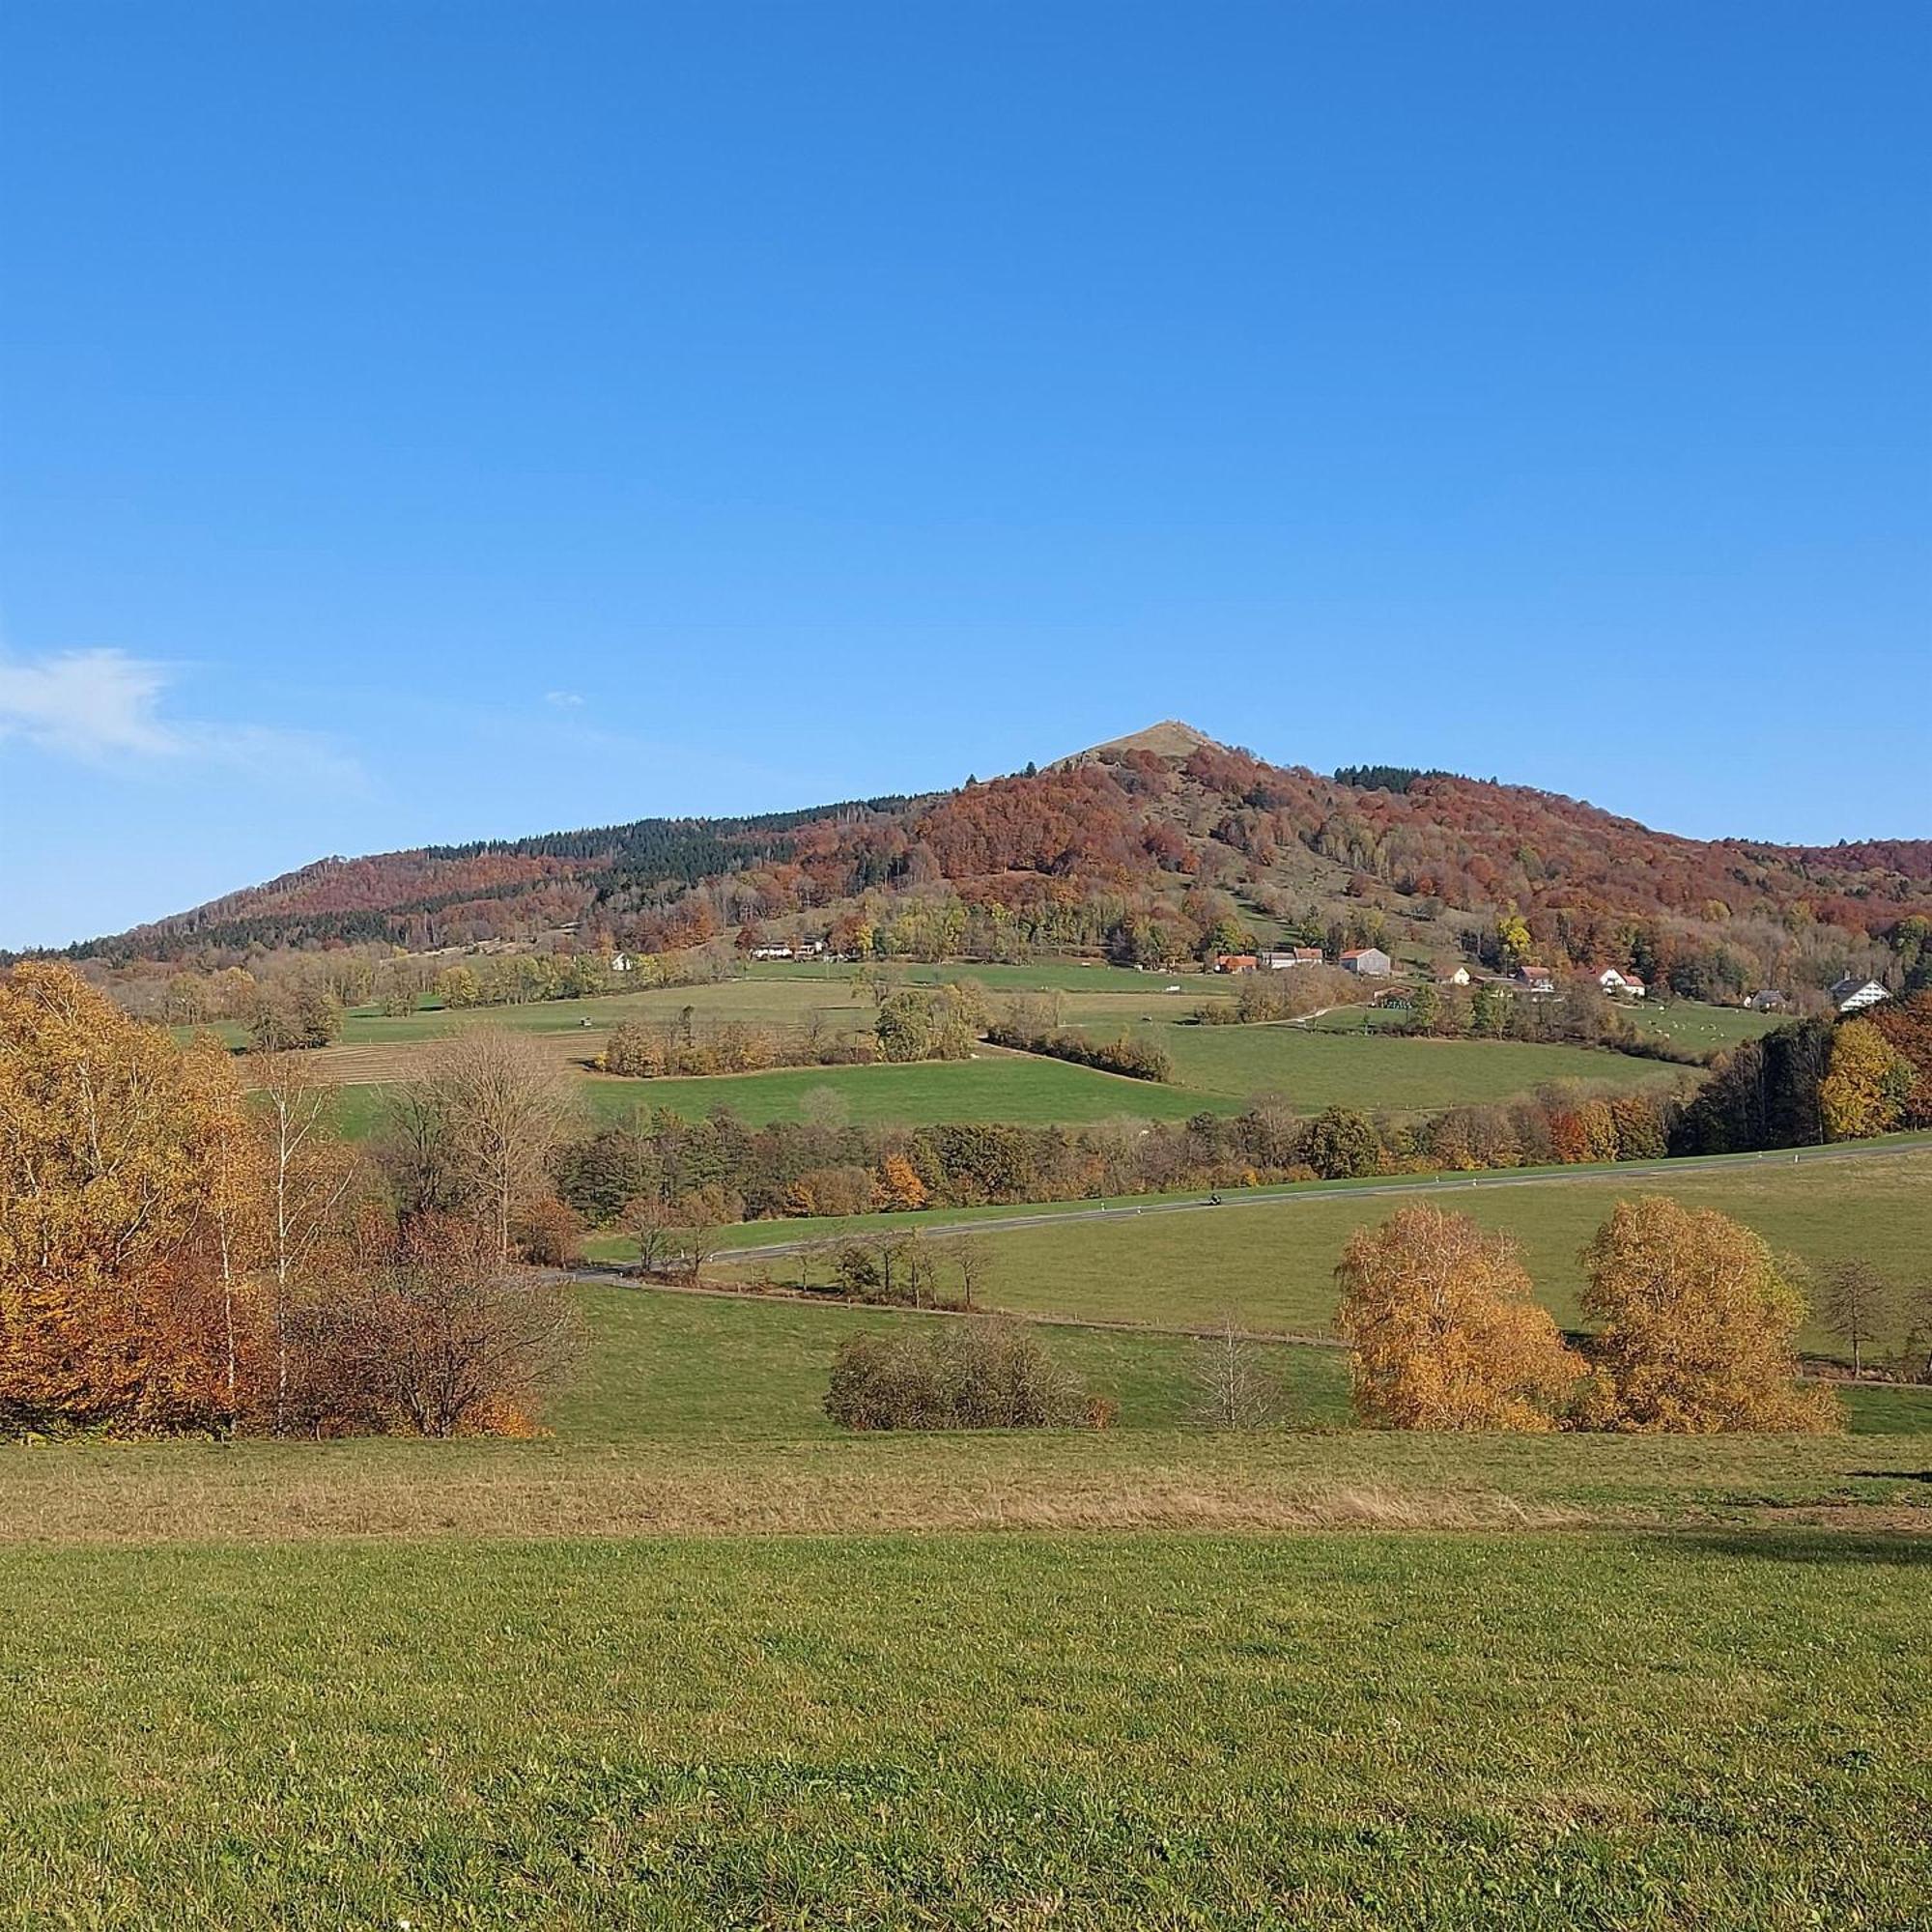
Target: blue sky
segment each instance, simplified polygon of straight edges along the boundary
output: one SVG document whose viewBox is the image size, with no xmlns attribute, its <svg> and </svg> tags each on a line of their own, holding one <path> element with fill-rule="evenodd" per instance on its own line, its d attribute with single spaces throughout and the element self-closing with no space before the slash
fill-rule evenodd
<svg viewBox="0 0 1932 1932">
<path fill-rule="evenodd" d="M 1558 788 L 1678 831 L 1804 838 L 1932 833 L 1932 9 L 1869 5 L 998 5 L 174 4 L 38 0 L 0 13 L 0 945 L 63 942 L 177 908 L 319 856 L 684 811 L 754 810 L 958 781 L 1177 715 L 1285 763 L 1434 763 Z"/>
</svg>

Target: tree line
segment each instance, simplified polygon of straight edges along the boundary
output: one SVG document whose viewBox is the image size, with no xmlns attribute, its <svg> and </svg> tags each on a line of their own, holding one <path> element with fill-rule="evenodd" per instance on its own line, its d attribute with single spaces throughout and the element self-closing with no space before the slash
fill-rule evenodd
<svg viewBox="0 0 1932 1932">
<path fill-rule="evenodd" d="M 187 1047 L 128 1015 L 63 966 L 30 961 L 0 980 L 0 1426 L 13 1433 L 323 1436 L 360 1433 L 528 1435 L 580 1346 L 576 1313 L 561 1292 L 508 1267 L 520 1237 L 515 1216 L 541 1196 L 530 1184 L 554 1147 L 530 1104 L 526 1067 L 504 1079 L 491 1041 L 453 1043 L 440 1087 L 414 1101 L 451 1180 L 438 1200 L 400 1200 L 376 1168 L 333 1131 L 331 1092 L 312 1079 L 302 1054 L 273 1054 L 255 1065 L 259 1091 L 244 1095 L 233 1056 L 207 1036 Z"/>
</svg>

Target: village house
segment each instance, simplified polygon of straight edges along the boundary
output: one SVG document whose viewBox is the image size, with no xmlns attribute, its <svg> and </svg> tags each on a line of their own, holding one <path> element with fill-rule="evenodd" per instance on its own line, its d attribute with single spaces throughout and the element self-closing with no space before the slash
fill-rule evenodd
<svg viewBox="0 0 1932 1932">
<path fill-rule="evenodd" d="M 1773 989 L 1764 989 L 1752 995 L 1746 1004 L 1748 1009 L 1761 1012 L 1784 1010 L 1790 1005 L 1787 997 L 1780 991 Z"/>
<path fill-rule="evenodd" d="M 1647 989 L 1644 982 L 1634 975 L 1628 975 L 1613 967 L 1605 967 L 1592 976 L 1597 985 L 1606 994 L 1644 999 Z"/>
<path fill-rule="evenodd" d="M 1529 991 L 1539 993 L 1548 993 L 1554 991 L 1555 980 L 1551 970 L 1539 964 L 1525 963 L 1520 966 L 1515 977 L 1517 984 Z"/>
<path fill-rule="evenodd" d="M 1840 1013 L 1857 1011 L 1889 998 L 1889 991 L 1879 980 L 1851 974 L 1830 987 L 1830 997 Z"/>
<path fill-rule="evenodd" d="M 627 973 L 633 970 L 633 962 L 628 954 L 620 952 L 613 954 L 610 961 L 610 970 L 615 973 Z"/>
<path fill-rule="evenodd" d="M 1264 950 L 1258 955 L 1260 966 L 1267 970 L 1287 970 L 1298 967 L 1323 964 L 1323 955 L 1320 948 L 1297 947 L 1291 949 Z"/>
<path fill-rule="evenodd" d="M 1224 974 L 1236 974 L 1258 971 L 1260 961 L 1256 954 L 1222 953 L 1215 956 L 1214 971 Z"/>
<path fill-rule="evenodd" d="M 1368 947 L 1345 951 L 1340 956 L 1339 962 L 1343 970 L 1364 977 L 1388 977 L 1392 963 L 1388 954 L 1378 948 Z"/>
<path fill-rule="evenodd" d="M 1467 987 L 1471 982 L 1471 976 L 1467 967 L 1460 964 L 1441 978 L 1440 983 L 1461 987 Z"/>
<path fill-rule="evenodd" d="M 751 948 L 749 956 L 754 960 L 788 960 L 794 957 L 794 950 L 788 945 L 762 945 Z"/>
</svg>

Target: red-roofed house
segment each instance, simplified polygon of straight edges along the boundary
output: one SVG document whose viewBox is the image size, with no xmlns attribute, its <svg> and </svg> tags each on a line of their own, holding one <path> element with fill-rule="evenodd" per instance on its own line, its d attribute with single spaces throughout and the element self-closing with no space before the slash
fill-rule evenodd
<svg viewBox="0 0 1932 1932">
<path fill-rule="evenodd" d="M 1605 994 L 1644 998 L 1647 990 L 1644 982 L 1634 975 L 1627 975 L 1612 967 L 1605 967 L 1593 976 L 1596 982 Z"/>
</svg>

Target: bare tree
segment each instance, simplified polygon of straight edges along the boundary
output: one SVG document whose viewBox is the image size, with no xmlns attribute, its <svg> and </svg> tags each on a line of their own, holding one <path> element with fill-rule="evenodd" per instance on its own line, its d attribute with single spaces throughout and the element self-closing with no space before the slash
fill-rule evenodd
<svg viewBox="0 0 1932 1932">
<path fill-rule="evenodd" d="M 952 1238 L 948 1245 L 959 1276 L 963 1306 L 969 1311 L 980 1306 L 993 1274 L 993 1250 L 983 1236 L 969 1235 Z"/>
<path fill-rule="evenodd" d="M 543 1401 L 580 1355 L 582 1345 L 582 1320 L 567 1289 L 557 1282 L 508 1271 L 492 1250 L 488 1229 L 446 1222 L 418 1224 L 324 1316 L 339 1391 L 354 1420 L 440 1438 L 466 1434 L 528 1434 Z"/>
<path fill-rule="evenodd" d="M 1898 1297 L 1891 1282 L 1869 1263 L 1859 1257 L 1838 1257 L 1825 1263 L 1816 1270 L 1819 1287 L 1819 1314 L 1831 1331 L 1848 1344 L 1852 1351 L 1854 1377 L 1861 1375 L 1863 1348 L 1894 1326 L 1899 1315 Z"/>
<path fill-rule="evenodd" d="M 1900 1320 L 1905 1332 L 1902 1340 L 1899 1360 L 1901 1374 L 1908 1380 L 1932 1383 L 1932 1276 L 1908 1287 L 1901 1298 L 1903 1306 Z"/>
<path fill-rule="evenodd" d="M 672 1237 L 688 1278 L 695 1283 L 700 1279 L 703 1268 L 722 1247 L 724 1227 L 743 1221 L 744 1200 L 714 1182 L 682 1194 L 670 1208 L 675 1231 Z"/>
<path fill-rule="evenodd" d="M 881 1295 L 884 1300 L 891 1301 L 916 1295 L 919 1285 L 916 1231 L 892 1229 L 879 1234 L 875 1245 L 881 1271 Z"/>
<path fill-rule="evenodd" d="M 652 1278 L 667 1273 L 677 1249 L 679 1224 L 675 1211 L 661 1194 L 654 1193 L 635 1198 L 622 1211 L 621 1226 L 637 1240 L 639 1271 Z"/>
<path fill-rule="evenodd" d="M 469 1026 L 439 1047 L 424 1085 L 447 1121 L 450 1165 L 472 1210 L 492 1229 L 500 1260 L 512 1254 L 512 1224 L 520 1207 L 549 1191 L 550 1163 L 577 1109 L 566 1065 L 529 1036 L 498 1028 Z"/>
<path fill-rule="evenodd" d="M 296 1298 L 316 1275 L 330 1247 L 344 1233 L 345 1208 L 358 1170 L 354 1157 L 332 1131 L 333 1086 L 317 1078 L 300 1051 L 267 1055 L 260 1064 L 260 1131 L 266 1184 L 265 1248 L 275 1367 L 272 1430 L 279 1435 L 286 1430 L 290 1390 L 291 1319 Z"/>
<path fill-rule="evenodd" d="M 1196 1423 L 1211 1428 L 1249 1430 L 1278 1426 L 1286 1412 L 1286 1400 L 1281 1378 L 1266 1358 L 1264 1348 L 1239 1332 L 1231 1317 L 1225 1317 L 1218 1330 L 1198 1344 L 1190 1377 L 1193 1392 L 1189 1414 Z"/>
<path fill-rule="evenodd" d="M 385 1095 L 380 1122 L 371 1143 L 372 1158 L 386 1179 L 398 1213 L 406 1220 L 456 1211 L 462 1203 L 462 1188 L 454 1169 L 451 1119 L 442 1094 L 418 1083 L 395 1087 Z"/>
</svg>

